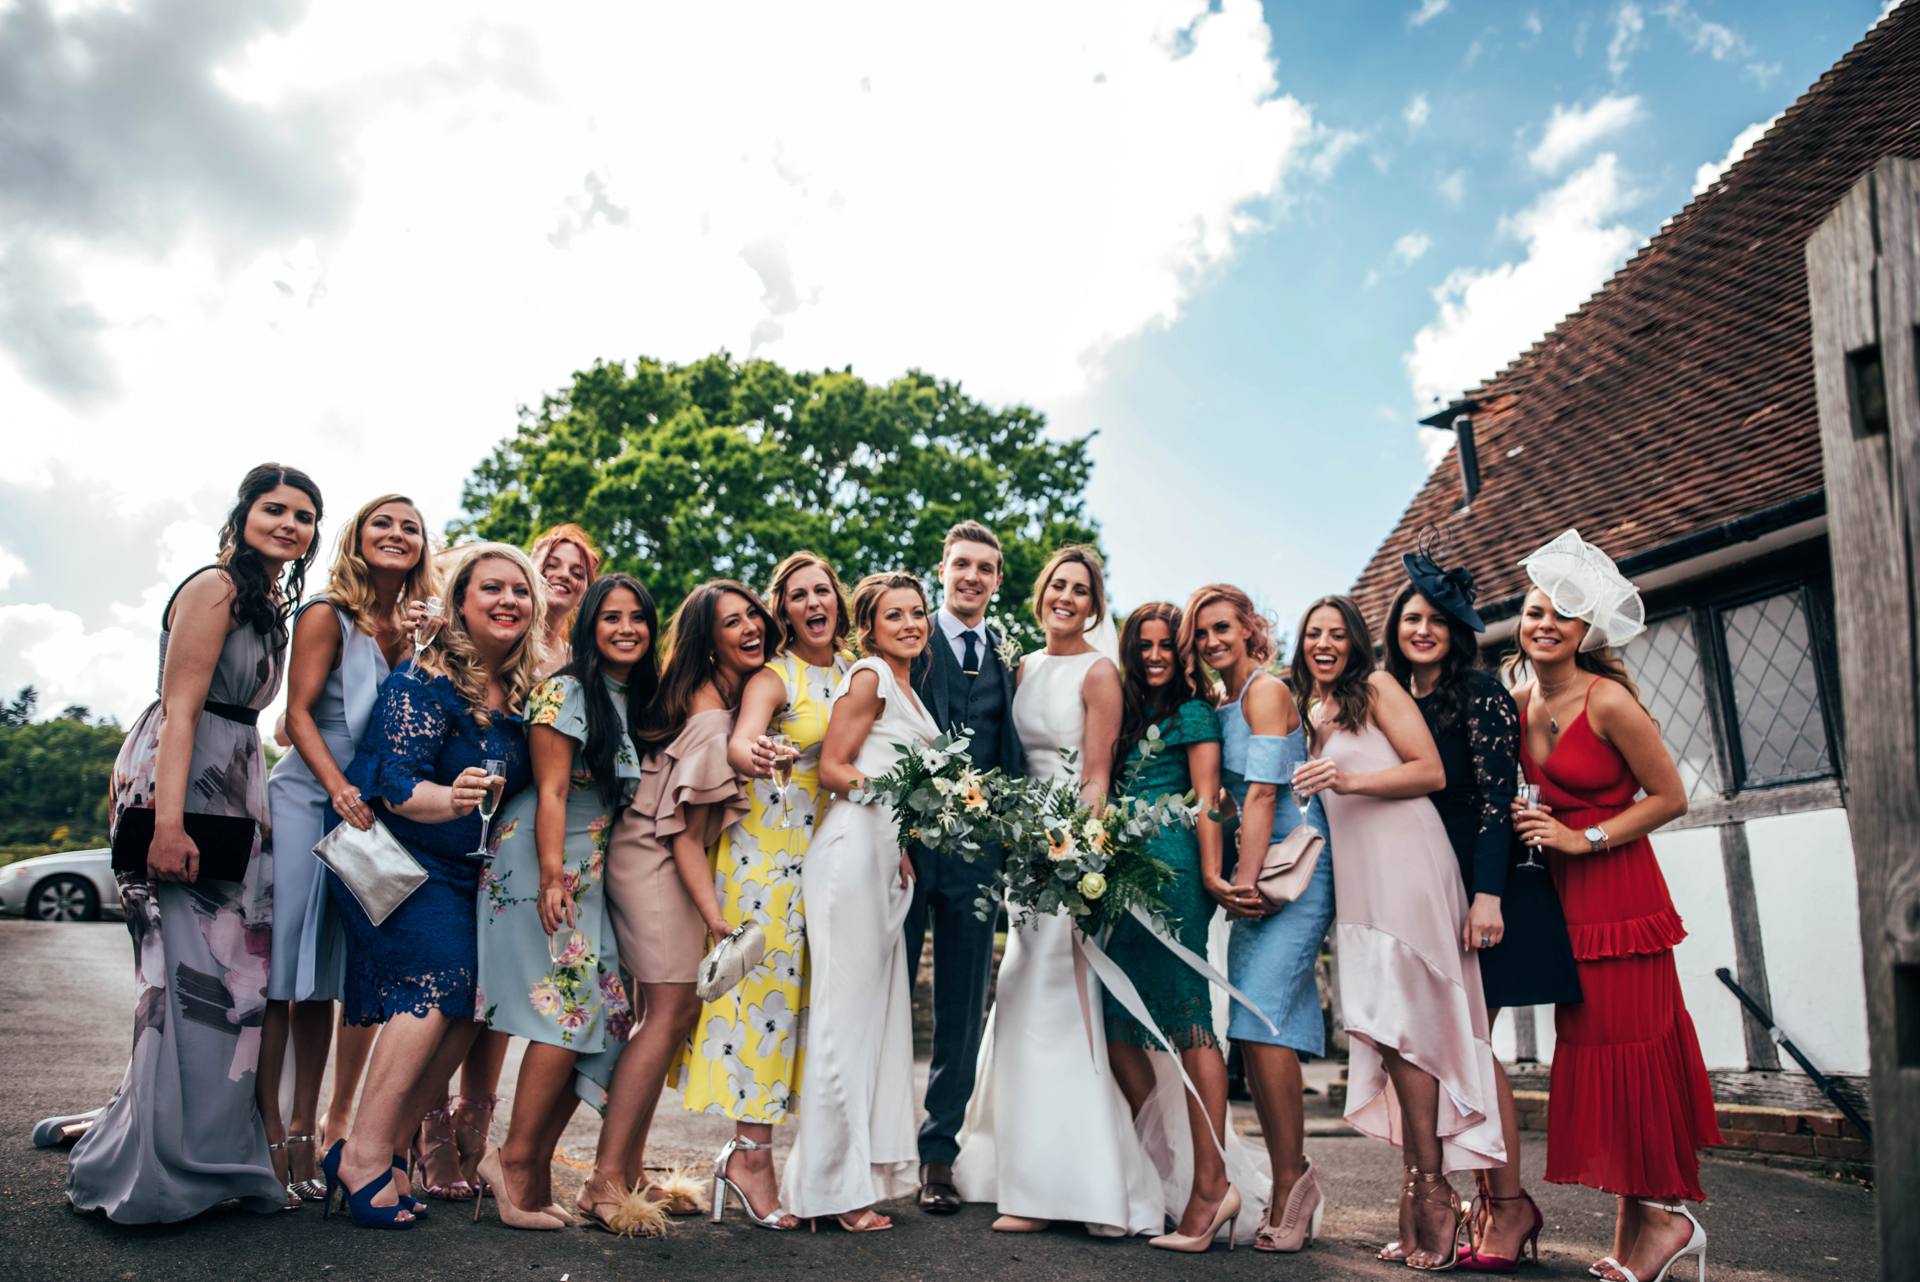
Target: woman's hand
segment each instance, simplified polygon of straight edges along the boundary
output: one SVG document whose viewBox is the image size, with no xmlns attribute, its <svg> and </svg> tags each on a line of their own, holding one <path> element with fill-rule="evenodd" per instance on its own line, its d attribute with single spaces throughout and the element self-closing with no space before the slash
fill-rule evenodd
<svg viewBox="0 0 1920 1282">
<path fill-rule="evenodd" d="M 900 886 L 904 889 L 911 889 L 915 874 L 910 855 L 903 851 L 900 862 Z"/>
<path fill-rule="evenodd" d="M 199 870 L 199 854 L 197 846 L 181 827 L 157 823 L 148 849 L 147 870 L 149 878 L 157 881 L 196 882 Z"/>
<path fill-rule="evenodd" d="M 538 897 L 538 911 L 543 930 L 549 935 L 556 933 L 563 924 L 569 928 L 575 926 L 575 906 L 573 898 L 558 878 L 549 883 L 543 880 Z"/>
<path fill-rule="evenodd" d="M 449 798 L 450 818 L 457 819 L 472 813 L 484 798 L 491 778 L 483 768 L 471 766 L 462 770 L 449 787 Z"/>
<path fill-rule="evenodd" d="M 706 925 L 712 944 L 716 946 L 733 934 L 735 928 L 722 917 L 709 918 Z"/>
<path fill-rule="evenodd" d="M 350 786 L 344 786 L 331 795 L 330 801 L 335 812 L 342 821 L 362 832 L 371 829 L 374 818 L 373 812 L 356 789 Z"/>
<path fill-rule="evenodd" d="M 1331 759 L 1321 757 L 1308 760 L 1294 772 L 1289 786 L 1296 795 L 1310 798 L 1326 790 L 1344 796 L 1354 790 L 1354 777 L 1343 770 Z"/>
<path fill-rule="evenodd" d="M 1544 803 L 1533 810 L 1524 809 L 1516 798 L 1513 809 L 1515 831 L 1520 840 L 1538 849 L 1551 850 L 1568 855 L 1584 855 L 1589 853 L 1589 846 L 1583 834 L 1574 831 L 1552 818 L 1552 808 Z"/>
<path fill-rule="evenodd" d="M 1504 935 L 1504 926 L 1499 897 L 1482 893 L 1474 896 L 1462 934 L 1463 950 L 1468 951 L 1494 947 L 1500 943 Z"/>
<path fill-rule="evenodd" d="M 1224 908 L 1230 918 L 1256 918 L 1268 915 L 1268 910 L 1263 899 L 1254 887 L 1235 884 L 1222 877 L 1212 876 L 1204 878 L 1205 889 L 1212 898 Z"/>
<path fill-rule="evenodd" d="M 749 773 L 752 778 L 770 778 L 779 757 L 779 750 L 770 736 L 760 735 L 753 740 L 751 749 L 752 759 Z"/>
</svg>

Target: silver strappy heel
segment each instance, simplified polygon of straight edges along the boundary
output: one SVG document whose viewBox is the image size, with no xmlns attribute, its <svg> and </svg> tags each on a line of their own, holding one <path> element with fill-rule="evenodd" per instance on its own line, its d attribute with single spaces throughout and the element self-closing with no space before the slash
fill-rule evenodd
<svg viewBox="0 0 1920 1282">
<path fill-rule="evenodd" d="M 715 1158 L 713 1170 L 714 1181 L 710 1222 L 717 1223 L 722 1221 L 728 1191 L 736 1198 L 748 1219 L 755 1227 L 777 1231 L 787 1231 L 798 1227 L 797 1223 L 783 1224 L 790 1214 L 777 1204 L 764 1216 L 757 1213 L 742 1189 L 727 1176 L 729 1159 L 737 1151 L 771 1150 L 772 1144 L 763 1144 L 735 1135 Z"/>
</svg>

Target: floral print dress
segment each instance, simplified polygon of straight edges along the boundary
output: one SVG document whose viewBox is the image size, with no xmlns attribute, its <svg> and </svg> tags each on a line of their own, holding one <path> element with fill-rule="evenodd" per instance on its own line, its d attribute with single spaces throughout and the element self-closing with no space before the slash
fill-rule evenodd
<svg viewBox="0 0 1920 1282">
<path fill-rule="evenodd" d="M 195 725 L 184 807 L 188 813 L 250 818 L 257 824 L 252 856 L 243 881 L 153 882 L 137 872 L 116 874 L 134 953 L 136 996 L 132 1050 L 124 1077 L 106 1107 L 71 1152 L 67 1194 L 77 1210 L 100 1210 L 119 1224 L 182 1221 L 231 1198 L 257 1213 L 281 1210 L 287 1195 L 275 1176 L 254 1098 L 272 935 L 272 865 L 260 852 L 268 818 L 265 766 L 257 727 L 208 709 Z M 284 653 L 267 636 L 243 624 L 227 634 L 206 695 L 208 702 L 257 710 L 271 703 L 280 685 Z M 117 757 L 110 782 L 114 827 L 129 809 L 153 807 L 163 708 L 157 700 L 136 721 Z M 160 636 L 161 671 L 164 675 L 169 633 Z"/>
<path fill-rule="evenodd" d="M 773 730 L 788 735 L 800 753 L 786 794 L 789 810 L 785 828 L 779 791 L 769 779 L 748 780 L 750 812 L 723 833 L 713 852 L 716 894 L 728 923 L 759 922 L 767 937 L 766 959 L 735 990 L 704 1006 L 692 1036 L 670 1076 L 680 1088 L 686 1109 L 752 1123 L 776 1123 L 787 1119 L 798 1099 L 807 988 L 807 953 L 800 879 L 801 862 L 814 833 L 823 795 L 817 774 L 832 693 L 853 660 L 843 654 L 828 668 L 813 667 L 788 652 L 770 663 L 786 683 L 786 704 Z"/>
<path fill-rule="evenodd" d="M 574 907 L 574 926 L 548 937 L 539 919 L 540 868 L 535 832 L 539 800 L 537 787 L 525 790 L 504 807 L 496 832 L 493 860 L 482 880 L 479 935 L 479 1012 L 491 1029 L 583 1053 L 596 1053 L 624 1042 L 632 1026 L 631 1004 L 621 981 L 619 959 L 603 880 L 613 824 L 632 794 L 641 772 L 638 754 L 625 730 L 626 688 L 606 677 L 601 678 L 623 723 L 614 760 L 620 795 L 612 807 L 604 800 L 581 753 L 587 738 L 586 691 L 577 677 L 559 674 L 538 685 L 530 698 L 528 723 L 553 730 L 578 743 L 567 798 L 562 876 Z"/>
</svg>

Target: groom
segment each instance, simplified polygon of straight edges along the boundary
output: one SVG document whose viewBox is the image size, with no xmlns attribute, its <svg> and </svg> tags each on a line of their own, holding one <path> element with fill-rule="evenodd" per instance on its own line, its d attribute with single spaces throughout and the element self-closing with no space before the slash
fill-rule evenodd
<svg viewBox="0 0 1920 1282">
<path fill-rule="evenodd" d="M 999 865 L 997 847 L 975 862 L 914 847 L 910 850 L 916 879 L 904 934 L 910 968 L 916 981 L 923 941 L 930 926 L 933 933 L 933 1045 L 926 1104 L 928 1115 L 920 1130 L 921 1185 L 917 1200 L 923 1210 L 940 1215 L 958 1211 L 963 1203 L 952 1182 L 951 1166 L 958 1152 L 957 1137 L 975 1081 L 977 1056 L 986 1012 L 995 922 L 978 920 L 973 904 Z M 1024 761 L 1011 713 L 1015 681 L 997 653 L 1001 637 L 986 626 L 986 610 L 1003 577 L 1002 552 L 998 538 L 979 522 L 963 521 L 947 531 L 939 569 L 943 597 L 934 634 L 913 667 L 913 689 L 943 731 L 962 725 L 973 732 L 970 754 L 977 767 L 1024 775 Z"/>
</svg>

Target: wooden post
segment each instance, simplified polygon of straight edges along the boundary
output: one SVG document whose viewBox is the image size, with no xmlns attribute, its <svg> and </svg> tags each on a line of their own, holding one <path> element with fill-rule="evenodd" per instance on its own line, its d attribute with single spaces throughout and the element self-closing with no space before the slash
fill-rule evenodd
<svg viewBox="0 0 1920 1282">
<path fill-rule="evenodd" d="M 1920 321 L 1920 161 L 1888 157 L 1860 179 L 1810 237 L 1806 251 L 1817 395 L 1828 498 L 1847 760 L 1846 794 L 1856 860 L 1871 1059 L 1881 1277 L 1910 1277 L 1920 1257 L 1920 1217 L 1900 1210 L 1920 1185 L 1920 669 L 1915 668 L 1920 612 L 1920 390 L 1914 338 Z"/>
</svg>

